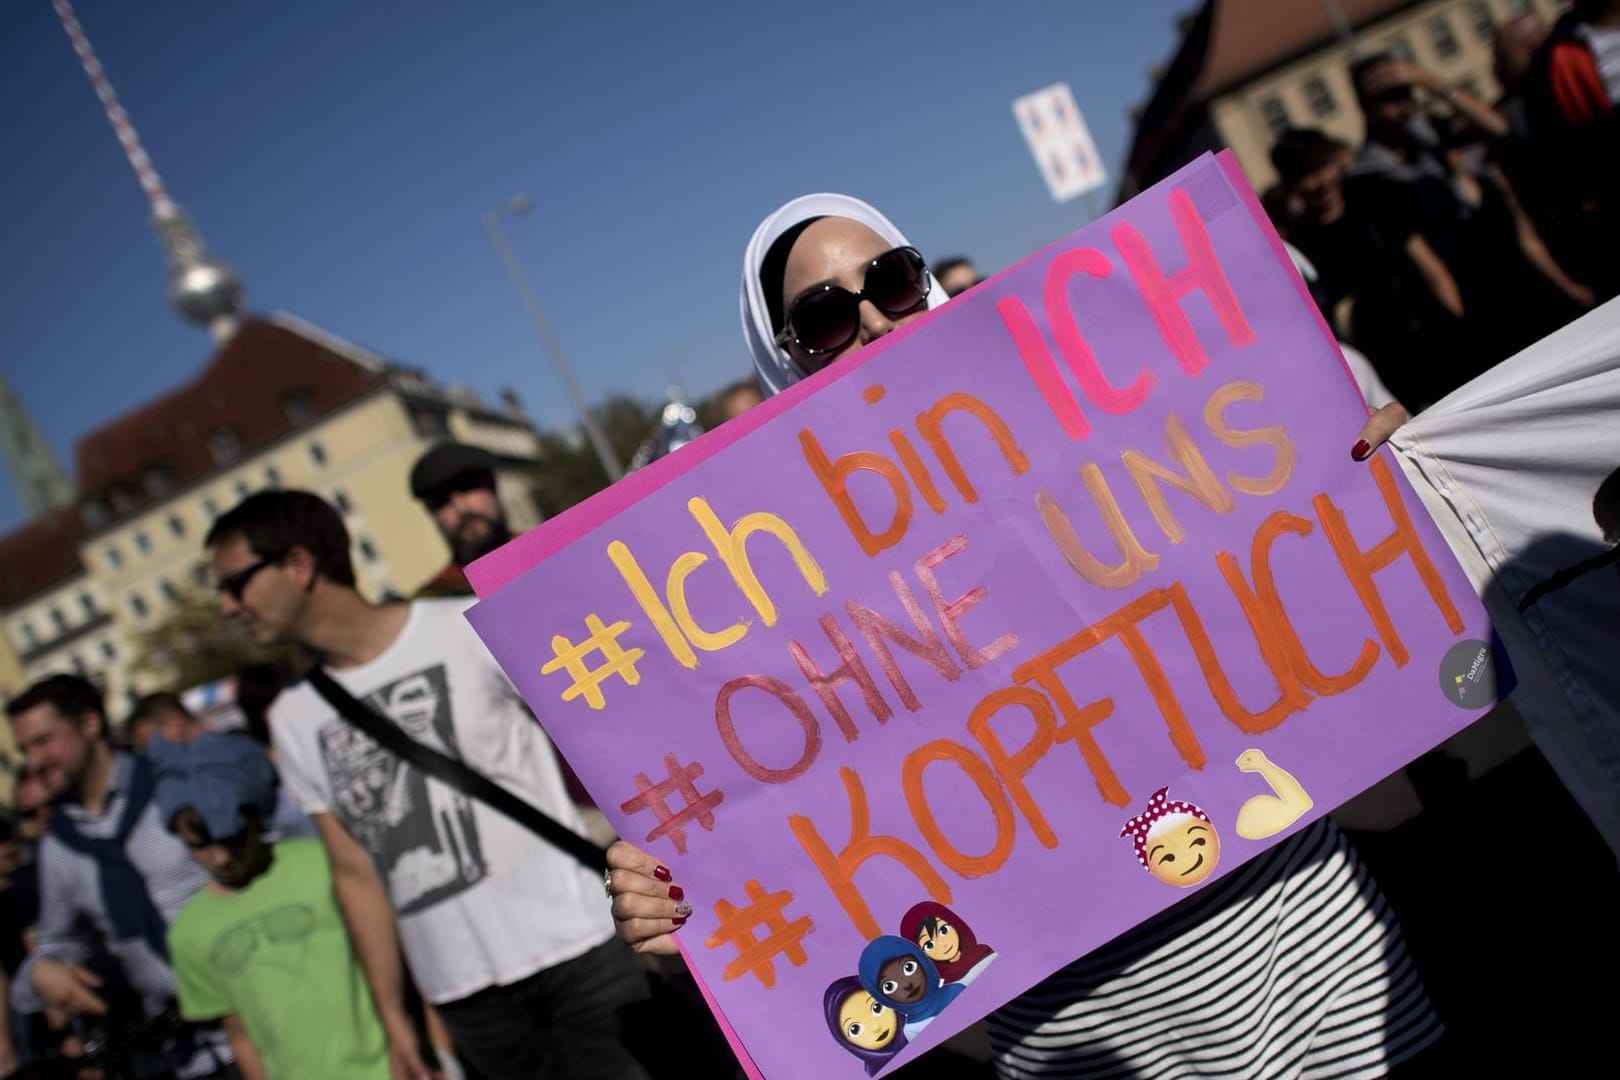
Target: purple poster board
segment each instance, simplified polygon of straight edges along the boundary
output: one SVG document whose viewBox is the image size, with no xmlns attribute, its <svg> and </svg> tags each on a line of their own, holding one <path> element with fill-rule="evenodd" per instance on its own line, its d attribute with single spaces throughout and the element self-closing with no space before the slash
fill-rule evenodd
<svg viewBox="0 0 1620 1080">
<path fill-rule="evenodd" d="M 1315 309 L 1232 161 L 1206 156 L 1107 216 L 475 565 L 474 625 L 620 833 L 670 865 L 696 910 L 678 937 L 743 1051 L 763 1075 L 857 1076 L 909 1060 L 1060 968 L 1276 843 L 1469 723 L 1494 703 L 1485 616 L 1445 544 L 1385 454 L 1359 465 L 1347 453 L 1366 409 Z M 861 1034 L 888 1041 L 860 1056 L 834 1039 L 828 1012 L 848 1003 L 870 940 L 866 989 L 921 997 Z M 964 949 L 946 964 L 903 963 L 930 903 L 947 909 Z"/>
</svg>

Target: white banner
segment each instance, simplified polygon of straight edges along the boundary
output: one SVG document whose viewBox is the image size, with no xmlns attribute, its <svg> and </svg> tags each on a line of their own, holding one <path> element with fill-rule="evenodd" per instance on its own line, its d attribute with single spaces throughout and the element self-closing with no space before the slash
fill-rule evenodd
<svg viewBox="0 0 1620 1080">
<path fill-rule="evenodd" d="M 1406 462 L 1431 488 L 1424 496 L 1482 594 L 1521 683 L 1511 697 L 1533 738 L 1618 855 L 1620 851 L 1620 549 L 1620 332 L 1620 300 L 1615 300 L 1475 379 L 1414 419 L 1391 440 Z"/>
<path fill-rule="evenodd" d="M 1013 101 L 1013 110 L 1025 139 L 1054 200 L 1063 202 L 1105 185 L 1107 177 L 1103 162 L 1067 83 L 1057 83 Z"/>
</svg>

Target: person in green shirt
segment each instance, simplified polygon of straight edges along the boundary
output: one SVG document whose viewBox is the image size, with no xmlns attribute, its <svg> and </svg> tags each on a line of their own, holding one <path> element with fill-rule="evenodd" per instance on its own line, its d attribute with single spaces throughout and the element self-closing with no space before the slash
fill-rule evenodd
<svg viewBox="0 0 1620 1080">
<path fill-rule="evenodd" d="M 167 941 L 182 1015 L 189 1020 L 221 1020 L 245 1080 L 390 1080 L 386 1042 L 364 975 L 354 956 L 337 906 L 325 853 L 318 840 L 275 841 L 263 829 L 275 807 L 276 776 L 265 752 L 241 734 L 203 735 L 179 746 L 154 737 L 149 751 L 157 766 L 156 798 L 164 820 L 210 877 L 170 924 Z"/>
</svg>

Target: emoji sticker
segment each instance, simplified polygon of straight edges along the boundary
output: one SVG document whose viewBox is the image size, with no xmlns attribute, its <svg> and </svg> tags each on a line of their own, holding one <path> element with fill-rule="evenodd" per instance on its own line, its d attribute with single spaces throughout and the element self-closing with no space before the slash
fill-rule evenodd
<svg viewBox="0 0 1620 1080">
<path fill-rule="evenodd" d="M 868 1076 L 873 1075 L 907 1044 L 907 1038 L 902 1028 L 904 1018 L 878 1001 L 864 988 L 859 977 L 848 976 L 831 983 L 824 995 L 824 1011 L 830 1029 L 836 1040 L 864 1063 Z"/>
<path fill-rule="evenodd" d="M 900 1013 L 904 1018 L 904 1033 L 908 1039 L 914 1037 L 966 988 L 960 985 L 944 985 L 937 970 L 920 946 L 904 938 L 886 935 L 872 940 L 863 950 L 859 963 L 860 984 L 877 1002 Z"/>
<path fill-rule="evenodd" d="M 1150 798 L 1146 810 L 1126 823 L 1119 835 L 1132 838 L 1137 859 L 1149 873 L 1166 884 L 1184 888 L 1199 885 L 1212 874 L 1218 862 L 1220 845 L 1217 833 L 1208 815 L 1196 805 L 1185 801 L 1169 800 L 1166 787 L 1158 790 Z"/>
<path fill-rule="evenodd" d="M 977 941 L 970 927 L 948 908 L 933 901 L 926 901 L 914 905 L 901 920 L 901 935 L 920 946 L 935 966 L 942 981 L 947 984 L 969 982 L 996 955 L 993 949 Z"/>
<path fill-rule="evenodd" d="M 1256 749 L 1248 749 L 1236 760 L 1237 768 L 1245 772 L 1258 773 L 1270 787 L 1275 795 L 1256 795 L 1245 802 L 1237 813 L 1236 833 L 1244 839 L 1260 840 L 1284 831 L 1312 808 L 1314 802 L 1292 775 L 1268 759 L 1264 753 Z"/>
</svg>

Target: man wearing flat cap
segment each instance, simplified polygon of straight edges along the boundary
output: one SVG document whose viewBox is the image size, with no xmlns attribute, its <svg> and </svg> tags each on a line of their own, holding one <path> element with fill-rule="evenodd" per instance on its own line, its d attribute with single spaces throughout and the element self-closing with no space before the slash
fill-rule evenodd
<svg viewBox="0 0 1620 1080">
<path fill-rule="evenodd" d="M 451 550 L 451 562 L 417 592 L 418 598 L 471 595 L 473 591 L 463 571 L 467 565 L 504 544 L 513 535 L 496 494 L 496 458 L 484 449 L 448 440 L 435 445 L 417 461 L 410 475 L 411 491 L 433 517 Z"/>
</svg>

